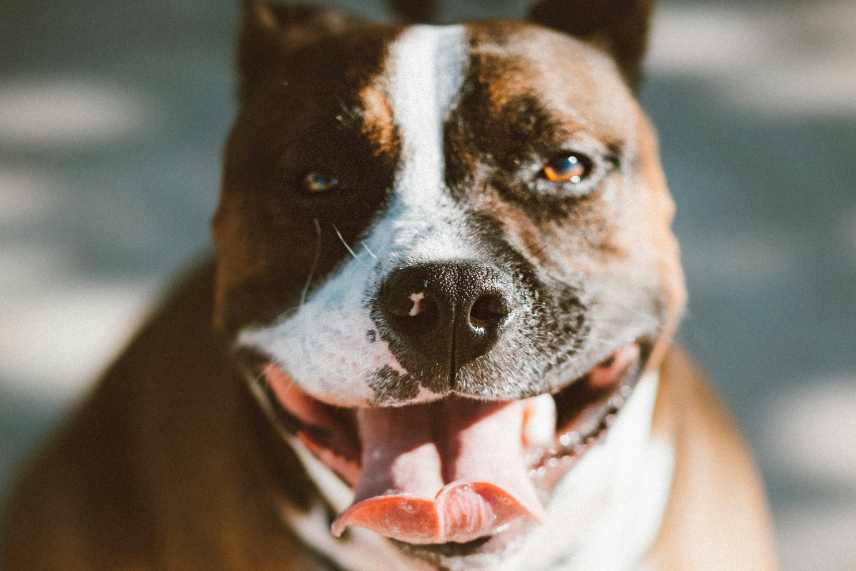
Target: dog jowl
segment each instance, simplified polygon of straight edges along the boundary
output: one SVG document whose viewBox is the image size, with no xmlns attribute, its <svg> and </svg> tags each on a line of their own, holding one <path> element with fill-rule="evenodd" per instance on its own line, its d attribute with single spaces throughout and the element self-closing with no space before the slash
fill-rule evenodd
<svg viewBox="0 0 856 571">
<path fill-rule="evenodd" d="M 646 32 L 647 2 L 625 2 L 627 11 L 574 10 L 574 3 L 545 1 L 532 8 L 533 23 L 474 23 L 450 26 L 392 26 L 367 23 L 339 11 L 247 4 L 241 46 L 241 110 L 228 142 L 221 200 L 214 226 L 218 258 L 218 323 L 230 335 L 263 407 L 354 493 L 354 502 L 335 518 L 331 531 L 340 536 L 348 526 L 366 527 L 408 546 L 462 544 L 478 549 L 531 528 L 549 512 L 553 491 L 583 454 L 619 419 L 643 371 L 656 369 L 684 301 L 676 246 L 670 230 L 672 205 L 661 175 L 652 130 L 633 96 Z"/>
</svg>

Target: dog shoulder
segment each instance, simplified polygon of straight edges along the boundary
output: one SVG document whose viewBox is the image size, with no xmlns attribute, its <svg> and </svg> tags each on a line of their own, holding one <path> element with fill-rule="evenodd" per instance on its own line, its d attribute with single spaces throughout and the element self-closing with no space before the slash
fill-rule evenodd
<svg viewBox="0 0 856 571">
<path fill-rule="evenodd" d="M 101 568 L 143 569 L 148 563 L 141 558 L 150 545 L 151 531 L 142 516 L 147 511 L 141 497 L 130 458 L 131 454 L 124 423 L 113 422 L 110 400 L 110 387 L 102 384 L 95 392 L 19 474 L 5 511 L 3 550 L 0 567 L 7 569 L 64 569 L 69 570 Z"/>
<path fill-rule="evenodd" d="M 264 503 L 274 488 L 263 451 L 248 394 L 234 380 L 223 349 L 211 328 L 214 266 L 207 262 L 178 281 L 167 296 L 73 414 L 20 473 L 5 510 L 2 569 L 150 569 L 163 567 L 197 569 L 323 569 L 328 564 L 300 546 L 270 505 Z M 304 482 L 295 473 L 275 488 L 282 493 L 306 493 Z"/>
</svg>

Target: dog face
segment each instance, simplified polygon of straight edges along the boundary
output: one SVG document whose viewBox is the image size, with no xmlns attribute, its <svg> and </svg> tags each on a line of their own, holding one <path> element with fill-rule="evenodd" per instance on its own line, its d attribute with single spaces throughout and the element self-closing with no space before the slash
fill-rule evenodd
<svg viewBox="0 0 856 571">
<path fill-rule="evenodd" d="M 227 145 L 221 201 L 213 224 L 218 257 L 218 321 L 242 354 L 253 351 L 252 377 L 303 442 L 366 501 L 416 486 L 405 477 L 367 483 L 367 472 L 391 473 L 391 460 L 373 468 L 370 450 L 429 425 L 429 433 L 401 443 L 393 458 L 405 466 L 409 451 L 438 440 L 435 416 L 456 416 L 465 426 L 449 428 L 462 443 L 472 427 L 496 424 L 524 440 L 525 468 L 537 471 L 547 459 L 573 457 L 605 430 L 644 367 L 654 368 L 673 331 L 684 299 L 676 245 L 670 229 L 673 208 L 660 171 L 653 132 L 632 94 L 646 28 L 615 13 L 586 24 L 567 1 L 537 5 L 533 23 L 477 23 L 453 26 L 390 26 L 365 23 L 336 11 L 249 6 L 241 46 L 242 106 Z M 426 535 L 382 527 L 358 509 L 341 524 L 365 526 L 409 544 L 466 543 L 487 537 L 525 513 L 533 517 L 564 471 L 537 485 L 500 482 L 496 492 L 477 492 L 493 523 L 450 526 L 425 515 L 413 525 L 444 528 Z M 440 483 L 483 480 L 469 473 L 443 476 Z M 507 519 L 498 505 L 515 504 Z"/>
</svg>

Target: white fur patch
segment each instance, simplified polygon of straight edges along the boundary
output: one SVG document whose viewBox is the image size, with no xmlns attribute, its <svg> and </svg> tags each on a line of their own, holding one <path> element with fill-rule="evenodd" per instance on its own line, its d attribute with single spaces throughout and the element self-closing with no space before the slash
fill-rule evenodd
<svg viewBox="0 0 856 571">
<path fill-rule="evenodd" d="M 443 186 L 445 167 L 443 148 L 443 123 L 453 104 L 464 78 L 465 64 L 468 58 L 464 27 L 456 26 L 444 27 L 416 26 L 409 29 L 390 47 L 389 97 L 401 138 L 403 166 L 398 175 L 397 190 L 413 206 L 433 207 L 433 202 Z"/>
<path fill-rule="evenodd" d="M 385 275 L 401 265 L 417 262 L 439 261 L 468 256 L 458 210 L 445 191 L 445 163 L 443 155 L 443 124 L 453 106 L 463 80 L 468 58 L 465 27 L 413 26 L 391 45 L 385 75 L 387 90 L 402 144 L 401 158 L 392 202 L 371 227 L 362 241 L 365 249 L 351 256 L 293 315 L 285 316 L 272 326 L 242 331 L 238 344 L 258 348 L 274 358 L 309 394 L 321 400 L 343 406 L 358 406 L 370 403 L 375 395 L 370 383 L 380 369 L 406 375 L 384 341 L 374 332 L 376 327 L 370 316 L 370 298 Z"/>
<path fill-rule="evenodd" d="M 395 196 L 388 210 L 378 222 L 370 237 L 371 242 L 377 241 L 386 254 L 381 256 L 385 271 L 407 263 L 440 261 L 473 256 L 459 209 L 453 202 L 445 187 L 444 123 L 455 104 L 465 76 L 468 57 L 465 27 L 459 26 L 437 27 L 431 26 L 413 26 L 391 46 L 387 89 L 401 140 L 401 162 L 396 180 Z"/>
</svg>

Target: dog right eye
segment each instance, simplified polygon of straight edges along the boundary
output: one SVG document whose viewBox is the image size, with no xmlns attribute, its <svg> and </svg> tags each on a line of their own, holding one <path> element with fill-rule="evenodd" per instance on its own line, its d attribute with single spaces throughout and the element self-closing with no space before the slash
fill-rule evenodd
<svg viewBox="0 0 856 571">
<path fill-rule="evenodd" d="M 332 190 L 338 186 L 339 182 L 335 177 L 321 173 L 315 172 L 310 172 L 303 178 L 303 184 L 305 191 L 311 194 L 316 194 L 326 192 Z"/>
<path fill-rule="evenodd" d="M 577 153 L 567 152 L 556 156 L 543 167 L 541 173 L 543 178 L 552 183 L 560 184 L 564 183 L 579 184 L 585 180 L 590 174 L 592 170 L 592 161 L 584 155 Z"/>
</svg>

